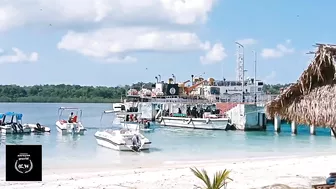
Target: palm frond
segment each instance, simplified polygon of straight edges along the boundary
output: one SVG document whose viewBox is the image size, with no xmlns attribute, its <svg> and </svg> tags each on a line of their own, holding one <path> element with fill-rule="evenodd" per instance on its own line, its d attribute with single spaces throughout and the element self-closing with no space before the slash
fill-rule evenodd
<svg viewBox="0 0 336 189">
<path fill-rule="evenodd" d="M 202 171 L 199 171 L 195 166 L 194 170 L 193 168 L 190 168 L 192 172 L 193 172 L 195 176 L 199 178 L 201 180 L 202 180 L 205 185 L 207 189 L 211 189 L 211 183 L 206 171 L 203 168 Z"/>
<path fill-rule="evenodd" d="M 202 171 L 200 171 L 196 168 L 190 168 L 191 170 L 194 174 L 197 177 L 201 180 L 202 180 L 205 185 L 205 188 L 203 189 L 220 189 L 225 186 L 227 185 L 227 180 L 233 180 L 229 177 L 230 171 L 226 170 L 226 169 L 223 171 L 217 171 L 214 176 L 212 184 L 206 170 L 202 169 Z"/>
</svg>

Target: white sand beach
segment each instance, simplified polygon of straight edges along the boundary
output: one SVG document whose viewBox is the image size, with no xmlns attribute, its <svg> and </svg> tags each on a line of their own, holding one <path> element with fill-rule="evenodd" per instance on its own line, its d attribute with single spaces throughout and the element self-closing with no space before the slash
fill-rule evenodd
<svg viewBox="0 0 336 189">
<path fill-rule="evenodd" d="M 121 169 L 113 167 L 97 168 L 89 168 L 63 169 L 52 170 L 50 169 L 44 170 L 43 182 L 5 182 L 2 178 L 0 184 L 0 188 L 13 189 L 37 189 L 41 188 L 52 189 L 56 188 L 69 189 L 117 189 L 121 188 L 154 189 L 193 189 L 195 184 L 199 185 L 203 184 L 190 172 L 189 167 L 205 168 L 211 174 L 217 170 L 226 169 L 232 170 L 231 176 L 233 180 L 227 187 L 233 189 L 264 188 L 273 188 L 267 186 L 280 183 L 297 188 L 311 188 L 312 184 L 324 183 L 326 178 L 330 172 L 336 172 L 336 155 L 329 156 L 305 157 L 292 157 L 234 160 L 227 160 L 191 162 L 169 162 L 159 165 L 146 166 L 130 169 L 129 168 Z"/>
</svg>

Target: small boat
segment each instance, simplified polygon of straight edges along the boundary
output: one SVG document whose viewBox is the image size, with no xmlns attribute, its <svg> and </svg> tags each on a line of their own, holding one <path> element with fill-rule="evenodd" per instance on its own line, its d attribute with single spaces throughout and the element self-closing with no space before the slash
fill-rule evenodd
<svg viewBox="0 0 336 189">
<path fill-rule="evenodd" d="M 59 119 L 56 123 L 56 125 L 57 131 L 63 134 L 84 134 L 84 133 L 86 130 L 82 124 L 81 122 L 82 114 L 82 110 L 78 108 L 66 107 L 61 107 L 58 109 Z M 72 120 L 65 120 L 61 118 L 64 110 L 71 111 L 71 113 L 74 113 L 74 116 Z"/>
<path fill-rule="evenodd" d="M 49 132 L 52 130 L 48 127 L 40 124 L 41 123 L 38 123 L 34 124 L 24 124 L 27 125 L 31 128 L 31 132 L 41 133 L 42 132 Z"/>
<path fill-rule="evenodd" d="M 186 114 L 171 114 L 171 116 L 159 116 L 160 111 L 157 115 L 157 122 L 162 126 L 178 127 L 183 128 L 201 129 L 208 130 L 235 130 L 235 127 L 231 124 L 231 120 L 229 118 L 225 117 L 221 117 L 210 115 L 210 114 L 203 118 L 188 117 Z"/>
<path fill-rule="evenodd" d="M 5 112 L 7 113 L 1 113 L 0 116 L 0 129 L 1 133 L 6 134 L 24 134 L 31 133 L 31 129 L 28 125 L 24 125 L 22 124 L 22 120 L 23 114 L 21 113 L 9 112 Z"/>
<path fill-rule="evenodd" d="M 149 150 L 151 143 L 145 136 L 138 132 L 137 131 L 124 128 L 120 129 L 114 129 L 116 130 L 109 129 L 102 131 L 97 131 L 94 135 L 98 144 L 104 147 L 120 151 L 133 151 L 138 152 L 144 150 Z"/>
<path fill-rule="evenodd" d="M 143 131 L 152 131 L 155 129 L 151 128 L 151 125 L 149 121 L 145 119 L 138 118 L 138 116 L 142 114 L 143 113 L 135 112 L 123 112 L 111 110 L 107 110 L 102 113 L 100 122 L 101 121 L 102 121 L 104 115 L 106 114 L 110 114 L 112 113 L 116 115 L 116 120 L 117 118 L 120 122 L 120 125 L 125 128 L 132 130 Z"/>
</svg>

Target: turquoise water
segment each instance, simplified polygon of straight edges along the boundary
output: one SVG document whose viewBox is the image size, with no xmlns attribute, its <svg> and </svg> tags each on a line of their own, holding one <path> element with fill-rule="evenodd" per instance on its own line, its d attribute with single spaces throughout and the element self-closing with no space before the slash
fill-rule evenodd
<svg viewBox="0 0 336 189">
<path fill-rule="evenodd" d="M 51 133 L 47 134 L 13 135 L 1 136 L 0 154 L 4 154 L 4 143 L 11 144 L 43 144 L 44 165 L 51 165 L 59 167 L 63 165 L 69 167 L 84 164 L 82 162 L 100 164 L 119 164 L 125 162 L 139 163 L 148 162 L 165 162 L 169 161 L 217 159 L 230 158 L 237 158 L 275 156 L 298 155 L 305 155 L 309 154 L 314 155 L 321 153 L 336 153 L 335 147 L 336 139 L 331 137 L 329 129 L 318 128 L 315 136 L 309 136 L 309 127 L 298 126 L 298 136 L 292 136 L 290 132 L 290 124 L 282 125 L 282 132 L 279 134 L 274 133 L 273 125 L 268 125 L 267 131 L 260 132 L 224 131 L 212 131 L 157 127 L 154 132 L 143 134 L 152 141 L 153 148 L 148 152 L 143 152 L 139 154 L 128 152 L 117 152 L 97 145 L 93 134 L 100 128 L 105 128 L 113 121 L 113 116 L 107 116 L 100 125 L 101 112 L 111 108 L 112 104 L 64 104 L 52 103 L 48 104 L 12 103 L 2 103 L 0 106 L 0 112 L 14 111 L 23 113 L 23 123 L 34 123 L 38 122 L 51 128 Z M 61 135 L 57 133 L 55 123 L 58 118 L 57 110 L 60 106 L 77 107 L 83 110 L 82 124 L 88 129 L 85 135 L 76 136 L 68 135 Z M 0 155 L 0 168 L 4 166 L 4 156 Z M 69 113 L 67 111 L 64 116 L 67 117 Z"/>
</svg>

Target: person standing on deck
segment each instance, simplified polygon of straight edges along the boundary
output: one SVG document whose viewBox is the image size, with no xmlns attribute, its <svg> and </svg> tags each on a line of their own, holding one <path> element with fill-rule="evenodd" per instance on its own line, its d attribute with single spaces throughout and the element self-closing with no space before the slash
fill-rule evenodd
<svg viewBox="0 0 336 189">
<path fill-rule="evenodd" d="M 71 112 L 69 116 L 68 122 L 71 123 L 73 122 L 73 112 Z"/>
</svg>

